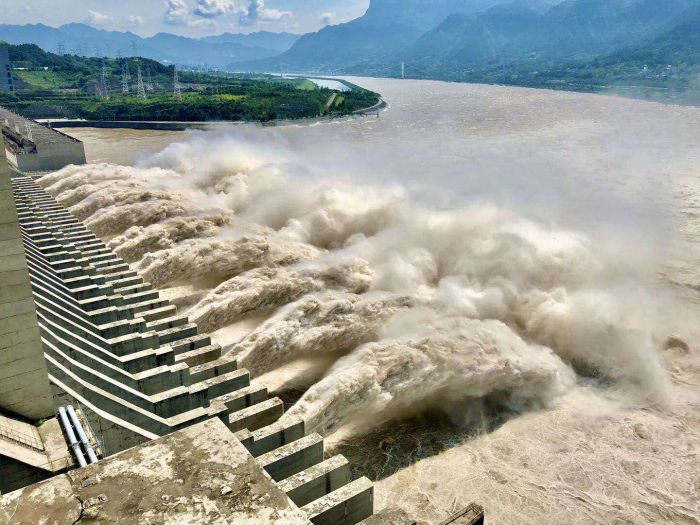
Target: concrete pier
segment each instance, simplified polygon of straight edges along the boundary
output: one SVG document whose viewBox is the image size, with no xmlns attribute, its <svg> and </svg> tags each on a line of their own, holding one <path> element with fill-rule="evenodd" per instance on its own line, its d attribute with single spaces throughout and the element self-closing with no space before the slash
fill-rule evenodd
<svg viewBox="0 0 700 525">
<path fill-rule="evenodd" d="M 53 415 L 53 406 L 36 312 L 24 250 L 21 230 L 12 190 L 10 170 L 5 158 L 4 141 L 0 135 L 0 408 L 27 418 L 35 420 Z"/>
</svg>

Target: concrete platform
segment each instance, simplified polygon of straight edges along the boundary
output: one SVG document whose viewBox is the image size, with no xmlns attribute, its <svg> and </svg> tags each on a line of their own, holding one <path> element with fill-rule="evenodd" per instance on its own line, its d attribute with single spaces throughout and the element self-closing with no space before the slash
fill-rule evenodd
<svg viewBox="0 0 700 525">
<path fill-rule="evenodd" d="M 0 523 L 25 524 L 49 523 L 57 525 L 72 525 L 82 520 L 102 523 L 139 524 L 153 524 L 178 523 L 256 525 L 270 524 L 283 525 L 309 525 L 308 518 L 269 477 L 250 454 L 219 420 L 211 420 L 128 450 L 92 465 L 3 496 L 0 500 Z"/>
<path fill-rule="evenodd" d="M 65 471 L 74 466 L 74 460 L 63 437 L 62 431 L 56 418 L 52 418 L 38 426 L 0 415 L 0 494 L 9 492 L 25 486 L 48 478 L 58 473 Z"/>
</svg>

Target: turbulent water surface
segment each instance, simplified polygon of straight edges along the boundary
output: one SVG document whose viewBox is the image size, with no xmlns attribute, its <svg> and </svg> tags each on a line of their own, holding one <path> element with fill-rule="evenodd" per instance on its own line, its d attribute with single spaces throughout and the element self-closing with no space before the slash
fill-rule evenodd
<svg viewBox="0 0 700 525">
<path fill-rule="evenodd" d="M 350 456 L 358 473 L 378 479 L 377 507 L 399 504 L 425 523 L 435 523 L 471 500 L 483 503 L 492 523 L 700 523 L 700 362 L 697 349 L 700 169 L 700 110 L 605 97 L 511 88 L 410 81 L 362 79 L 358 82 L 383 94 L 391 106 L 380 117 L 274 128 L 244 126 L 174 135 L 108 130 L 72 130 L 88 142 L 89 166 L 67 168 L 39 182 L 180 307 L 290 406 L 285 418 L 304 418 L 309 429 L 325 434 L 332 449 Z"/>
</svg>

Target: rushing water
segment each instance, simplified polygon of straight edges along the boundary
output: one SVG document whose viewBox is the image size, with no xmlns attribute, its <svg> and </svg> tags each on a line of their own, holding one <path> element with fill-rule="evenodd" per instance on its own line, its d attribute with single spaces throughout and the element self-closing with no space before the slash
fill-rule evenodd
<svg viewBox="0 0 700 525">
<path fill-rule="evenodd" d="M 383 94 L 392 107 L 379 117 L 279 128 L 243 126 L 241 132 L 254 141 L 273 147 L 282 143 L 302 156 L 313 151 L 313 174 L 383 184 L 397 183 L 409 189 L 413 197 L 442 209 L 460 206 L 481 199 L 502 204 L 532 218 L 583 228 L 614 228 L 635 238 L 652 251 L 675 249 L 674 264 L 680 259 L 692 263 L 700 259 L 700 240 L 696 217 L 700 155 L 700 109 L 639 102 L 620 98 L 514 88 L 418 81 L 351 79 Z M 195 133 L 77 128 L 64 130 L 85 141 L 89 161 L 131 164 Z M 682 270 L 672 277 L 693 289 L 691 270 Z"/>
<path fill-rule="evenodd" d="M 286 417 L 303 417 L 310 428 L 327 434 L 330 446 L 350 456 L 361 471 L 379 479 L 377 505 L 401 504 L 426 523 L 438 521 L 461 505 L 475 500 L 486 505 L 491 523 L 699 523 L 700 376 L 695 321 L 699 299 L 700 109 L 653 104 L 618 98 L 513 88 L 416 81 L 352 79 L 383 94 L 391 107 L 379 116 L 273 128 L 248 125 L 208 132 L 174 133 L 110 130 L 68 130 L 85 141 L 90 161 L 135 165 L 68 168 L 41 183 L 154 284 L 159 286 L 257 376 L 292 405 Z"/>
</svg>

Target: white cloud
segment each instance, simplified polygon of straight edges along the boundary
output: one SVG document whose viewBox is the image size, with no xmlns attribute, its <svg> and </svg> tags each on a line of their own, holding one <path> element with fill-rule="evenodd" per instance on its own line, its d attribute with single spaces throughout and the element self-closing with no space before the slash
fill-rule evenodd
<svg viewBox="0 0 700 525">
<path fill-rule="evenodd" d="M 111 19 L 108 15 L 92 10 L 88 10 L 88 23 L 95 27 L 100 27 L 104 26 L 109 23 Z"/>
<path fill-rule="evenodd" d="M 264 0 L 251 0 L 249 5 L 241 10 L 239 20 L 239 24 L 245 26 L 252 25 L 258 22 L 264 22 L 281 20 L 282 18 L 291 17 L 292 13 L 289 11 L 281 11 L 277 9 L 271 9 L 265 8 Z"/>
<path fill-rule="evenodd" d="M 130 27 L 135 28 L 140 27 L 144 24 L 144 20 L 142 16 L 136 16 L 132 15 L 127 18 L 127 26 Z"/>
<path fill-rule="evenodd" d="M 166 24 L 173 25 L 189 25 L 189 11 L 187 5 L 184 0 L 166 0 L 165 4 L 166 6 L 166 12 L 163 19 Z"/>
<path fill-rule="evenodd" d="M 197 0 L 197 6 L 193 11 L 195 15 L 207 18 L 214 18 L 228 13 L 236 9 L 236 7 L 233 0 Z"/>
<path fill-rule="evenodd" d="M 335 22 L 335 14 L 331 12 L 320 13 L 319 17 L 321 21 L 324 26 L 331 25 Z"/>
</svg>

